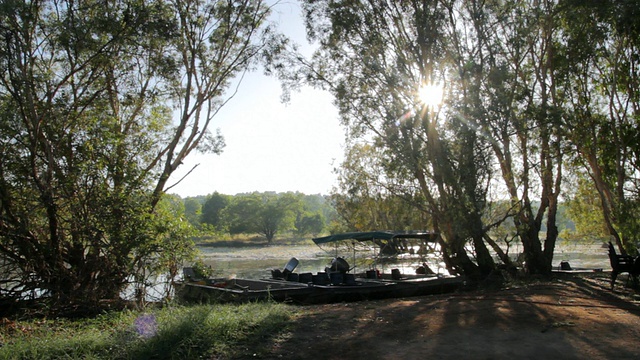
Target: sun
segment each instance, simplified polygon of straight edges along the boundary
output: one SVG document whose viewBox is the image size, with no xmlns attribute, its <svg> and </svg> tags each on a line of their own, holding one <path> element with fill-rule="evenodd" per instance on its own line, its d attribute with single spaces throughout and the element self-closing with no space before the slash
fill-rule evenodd
<svg viewBox="0 0 640 360">
<path fill-rule="evenodd" d="M 418 90 L 418 95 L 420 100 L 424 105 L 429 106 L 437 106 L 441 104 L 443 96 L 443 87 L 439 84 L 423 84 Z"/>
</svg>

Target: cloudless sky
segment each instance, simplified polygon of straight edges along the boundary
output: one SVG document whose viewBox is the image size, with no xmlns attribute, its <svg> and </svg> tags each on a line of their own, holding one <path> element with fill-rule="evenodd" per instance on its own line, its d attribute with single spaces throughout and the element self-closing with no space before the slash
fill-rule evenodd
<svg viewBox="0 0 640 360">
<path fill-rule="evenodd" d="M 337 109 L 332 104 L 332 98 L 329 93 L 307 87 L 292 93 L 290 102 L 283 104 L 280 99 L 281 89 L 277 79 L 265 76 L 261 70 L 246 74 L 235 97 L 219 112 L 212 122 L 211 129 L 219 128 L 225 139 L 226 145 L 221 155 L 210 154 L 204 155 L 192 153 L 172 176 L 168 184 L 173 184 L 197 164 L 201 164 L 177 186 L 167 191 L 184 197 L 210 194 L 214 192 L 231 195 L 256 191 L 274 191 L 278 192 L 297 191 L 307 194 L 328 194 L 337 179 L 332 170 L 339 165 L 343 156 L 344 132 L 340 126 Z M 278 22 L 280 30 L 310 51 L 306 39 L 299 4 L 295 1 L 281 1 L 273 9 L 272 20 Z"/>
</svg>

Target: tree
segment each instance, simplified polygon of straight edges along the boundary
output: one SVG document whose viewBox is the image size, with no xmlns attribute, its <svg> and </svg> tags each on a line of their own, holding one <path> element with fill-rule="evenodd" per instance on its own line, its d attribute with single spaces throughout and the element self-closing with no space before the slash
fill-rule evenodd
<svg viewBox="0 0 640 360">
<path fill-rule="evenodd" d="M 166 220 L 156 212 L 172 174 L 192 151 L 220 152 L 224 144 L 221 137 L 209 130 L 212 119 L 226 100 L 224 95 L 234 78 L 252 67 L 261 56 L 273 59 L 283 43 L 264 22 L 270 10 L 260 1 L 234 1 L 210 3 L 198 0 L 141 2 L 133 0 L 105 2 L 91 0 L 71 1 L 9 1 L 0 6 L 0 138 L 0 254 L 2 258 L 1 295 L 21 300 L 38 289 L 41 301 L 49 301 L 55 306 L 86 304 L 90 310 L 102 299 L 117 298 L 136 272 L 166 249 L 156 243 L 175 231 L 158 225 Z"/>
<path fill-rule="evenodd" d="M 223 215 L 223 221 L 228 227 L 229 234 L 253 233 L 257 232 L 257 215 L 260 210 L 261 204 L 261 199 L 258 193 L 253 193 L 251 194 L 239 194 L 232 197 L 230 202 L 224 210 Z"/>
<path fill-rule="evenodd" d="M 470 109 L 463 116 L 470 126 L 486 137 L 511 205 L 509 209 L 512 218 L 519 238 L 523 244 L 527 271 L 531 273 L 550 274 L 553 254 L 558 233 L 556 222 L 559 197 L 563 172 L 563 149 L 566 145 L 560 122 L 559 98 L 554 86 L 558 72 L 555 51 L 558 33 L 557 20 L 557 9 L 552 1 L 528 3 L 506 1 L 499 5 L 478 6 L 474 3 L 467 3 L 455 9 L 461 14 L 450 16 L 454 25 L 457 19 L 469 19 L 452 34 L 456 44 L 452 56 L 458 60 L 455 70 L 460 76 L 462 100 Z M 546 239 L 539 238 L 543 228 L 546 227 Z"/>
<path fill-rule="evenodd" d="M 303 236 L 307 234 L 311 234 L 316 236 L 322 232 L 325 226 L 325 219 L 323 215 L 318 212 L 314 213 L 306 212 L 299 212 L 294 225 L 296 230 L 296 232 L 299 236 Z"/>
<path fill-rule="evenodd" d="M 638 175 L 638 105 L 640 84 L 638 67 L 639 9 L 637 2 L 517 1 L 487 2 L 461 1 L 413 1 L 393 2 L 372 0 L 358 2 L 304 1 L 308 35 L 321 46 L 310 60 L 298 59 L 303 69 L 289 78 L 292 83 L 307 81 L 332 92 L 349 133 L 349 152 L 368 145 L 375 147 L 381 158 L 370 175 L 356 177 L 356 167 L 345 165 L 343 179 L 354 183 L 340 190 L 361 192 L 362 199 L 373 184 L 382 184 L 391 195 L 424 201 L 417 209 L 428 212 L 434 227 L 442 233 L 449 263 L 467 274 L 485 275 L 494 269 L 486 247 L 491 247 L 505 264 L 510 261 L 492 234 L 500 234 L 501 239 L 518 238 L 523 244 L 526 268 L 530 274 L 550 274 L 559 229 L 558 221 L 563 180 L 571 164 L 582 163 L 597 189 L 607 230 L 622 250 L 634 251 L 639 226 Z M 419 86 L 446 84 L 443 105 L 419 102 Z M 514 228 L 512 234 L 491 230 L 504 224 Z M 349 221 L 358 222 L 361 215 L 354 212 Z M 487 209 L 490 202 L 509 205 Z M 405 196 L 420 191 L 420 197 Z M 465 250 L 473 244 L 474 254 Z"/>
<path fill-rule="evenodd" d="M 417 90 L 423 86 L 447 82 L 447 73 L 452 67 L 453 58 L 447 58 L 447 50 L 452 41 L 446 32 L 449 15 L 448 2 L 432 1 L 414 1 L 398 2 L 376 1 L 337 3 L 330 1 L 304 1 L 309 36 L 320 43 L 320 48 L 314 56 L 305 75 L 317 85 L 329 89 L 335 96 L 344 125 L 348 127 L 352 141 L 372 139 L 374 144 L 384 153 L 384 182 L 401 184 L 407 193 L 419 192 L 426 205 L 417 209 L 423 211 L 427 210 L 435 228 L 443 234 L 445 258 L 450 268 L 474 277 L 489 274 L 496 267 L 484 242 L 486 230 L 482 225 L 482 210 L 486 202 L 485 195 L 490 172 L 482 165 L 487 162 L 485 140 L 459 120 L 469 113 L 464 109 L 457 109 L 461 116 L 443 113 L 441 104 L 429 104 L 421 101 Z M 475 249 L 475 261 L 470 257 L 466 246 L 470 241 Z"/>
<path fill-rule="evenodd" d="M 384 154 L 376 147 L 366 144 L 349 146 L 344 160 L 337 172 L 338 176 L 338 186 L 332 193 L 332 199 L 341 223 L 342 231 L 369 231 L 373 229 L 412 230 L 431 228 L 427 210 L 416 211 L 424 201 L 418 193 L 412 193 L 405 188 L 406 180 L 393 178 L 385 175 Z"/>
<path fill-rule="evenodd" d="M 214 192 L 206 201 L 202 207 L 202 211 L 200 219 L 200 223 L 211 225 L 215 229 L 219 231 L 223 230 L 224 224 L 222 221 L 222 214 L 225 208 L 229 205 L 230 201 L 230 197 L 225 195 L 219 194 L 218 192 Z"/>
<path fill-rule="evenodd" d="M 251 194 L 237 195 L 233 197 L 230 203 L 224 211 L 225 222 L 229 225 L 229 230 L 231 234 L 247 233 L 256 233 L 264 235 L 270 244 L 273 240 L 277 232 L 294 229 L 295 214 L 301 207 L 300 197 L 292 193 L 277 194 L 273 193 L 253 193 Z"/>
<path fill-rule="evenodd" d="M 293 229 L 295 217 L 295 207 L 299 206 L 298 200 L 289 193 L 275 197 L 269 196 L 263 197 L 255 226 L 256 232 L 265 236 L 271 244 L 276 234 L 275 233 Z"/>
<path fill-rule="evenodd" d="M 187 220 L 193 226 L 198 229 L 200 228 L 201 224 L 201 217 L 203 206 L 202 202 L 197 198 L 189 197 L 184 200 L 184 214 Z"/>
<path fill-rule="evenodd" d="M 638 240 L 640 207 L 638 183 L 640 146 L 638 135 L 638 112 L 640 108 L 640 60 L 637 55 L 640 50 L 640 23 L 637 16 L 640 12 L 640 4 L 632 1 L 605 1 L 596 3 L 573 1 L 562 1 L 562 8 L 563 56 L 570 59 L 563 69 L 566 74 L 558 85 L 566 97 L 565 106 L 567 110 L 566 123 L 567 135 L 571 140 L 577 159 L 588 173 L 598 193 L 606 227 L 609 234 L 617 244 L 622 253 L 634 252 Z"/>
<path fill-rule="evenodd" d="M 329 212 L 326 200 L 323 196 L 318 194 L 314 195 L 307 195 L 300 193 L 291 194 L 296 198 L 298 203 L 294 208 L 295 218 L 293 226 L 295 232 L 298 236 L 302 237 L 308 234 L 319 235 L 325 228 L 326 219 L 324 214 Z"/>
</svg>

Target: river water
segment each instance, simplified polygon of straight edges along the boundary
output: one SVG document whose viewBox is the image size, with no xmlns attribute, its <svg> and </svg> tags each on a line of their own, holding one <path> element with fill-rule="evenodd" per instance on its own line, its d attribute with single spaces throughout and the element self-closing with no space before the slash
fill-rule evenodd
<svg viewBox="0 0 640 360">
<path fill-rule="evenodd" d="M 271 276 L 271 269 L 283 269 L 290 258 L 294 257 L 299 260 L 299 264 L 295 271 L 299 273 L 324 271 L 325 267 L 329 266 L 332 258 L 337 254 L 333 251 L 326 251 L 314 245 L 274 245 L 259 247 L 199 247 L 203 255 L 204 263 L 212 268 L 215 276 L 257 279 Z M 558 268 L 561 261 L 568 261 L 573 269 L 601 269 L 608 270 L 610 267 L 606 248 L 599 243 L 591 244 L 561 244 L 556 247 L 553 263 L 554 268 Z M 396 263 L 374 264 L 384 272 L 390 272 L 392 268 L 398 268 L 404 273 L 413 273 L 415 268 L 418 264 L 418 259 L 415 258 Z M 371 262 L 366 263 L 364 259 L 365 255 L 360 254 L 356 257 L 348 253 L 342 253 L 338 256 L 342 256 L 352 265 L 356 265 L 359 272 L 364 271 L 374 266 Z M 428 262 L 430 267 L 436 272 L 445 274 L 444 264 L 436 258 L 431 257 Z M 512 248 L 511 253 L 516 253 L 521 249 Z"/>
<path fill-rule="evenodd" d="M 295 272 L 316 272 L 321 271 L 329 265 L 333 256 L 314 245 L 271 245 L 273 246 L 250 247 L 200 247 L 205 265 L 211 266 L 215 276 L 256 279 L 270 277 L 272 269 L 283 269 L 287 262 L 293 257 L 297 258 L 300 262 Z"/>
</svg>

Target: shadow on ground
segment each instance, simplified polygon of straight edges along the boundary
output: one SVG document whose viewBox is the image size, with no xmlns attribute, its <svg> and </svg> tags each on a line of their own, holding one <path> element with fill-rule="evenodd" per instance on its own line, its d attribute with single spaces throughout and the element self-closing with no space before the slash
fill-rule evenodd
<svg viewBox="0 0 640 360">
<path fill-rule="evenodd" d="M 618 284 L 615 292 L 610 291 L 608 273 L 560 274 L 548 281 L 516 285 L 494 290 L 480 290 L 445 295 L 300 307 L 300 314 L 285 333 L 267 343 L 261 357 L 267 359 L 405 359 L 426 358 L 449 359 L 471 358 L 480 359 L 538 359 L 543 358 L 566 359 L 636 359 L 640 353 L 640 307 L 634 292 Z"/>
</svg>

